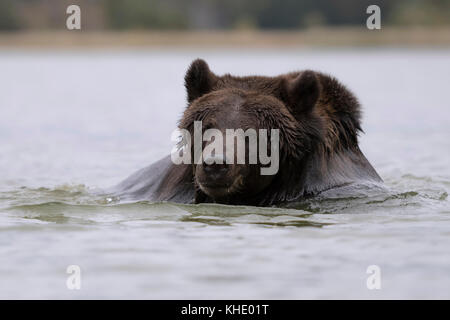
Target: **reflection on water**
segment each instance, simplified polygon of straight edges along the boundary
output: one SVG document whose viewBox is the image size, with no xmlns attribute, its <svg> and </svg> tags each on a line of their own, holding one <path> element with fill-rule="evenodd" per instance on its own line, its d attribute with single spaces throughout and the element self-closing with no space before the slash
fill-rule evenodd
<svg viewBox="0 0 450 320">
<path fill-rule="evenodd" d="M 16 191 L 2 193 L 4 200 L 11 199 L 11 205 L 3 210 L 26 219 L 34 219 L 45 222 L 52 222 L 62 224 L 100 224 L 106 221 L 103 219 L 107 216 L 107 222 L 137 221 L 148 220 L 164 221 L 197 222 L 209 225 L 232 225 L 238 223 L 260 224 L 270 226 L 301 226 L 322 227 L 321 223 L 307 220 L 313 213 L 303 210 L 298 210 L 283 208 L 268 208 L 245 206 L 231 206 L 216 204 L 196 204 L 152 203 L 143 201 L 132 203 L 121 203 L 119 198 L 112 201 L 111 198 L 92 195 L 84 186 L 73 186 L 71 191 L 70 186 L 64 186 L 55 189 L 41 188 L 36 189 L 22 188 L 20 193 Z M 16 205 L 12 203 L 23 203 Z"/>
<path fill-rule="evenodd" d="M 338 50 L 319 52 L 297 51 L 271 52 L 155 52 L 1 53 L 0 138 L 0 280 L 0 298 L 376 298 L 449 298 L 450 236 L 450 214 L 448 193 L 450 189 L 450 122 L 445 94 L 449 81 L 450 59 L 448 50 Z M 334 74 L 358 95 L 364 108 L 362 150 L 386 182 L 384 186 L 357 186 L 350 195 L 345 188 L 330 190 L 319 196 L 277 207 L 265 208 L 211 204 L 133 203 L 99 193 L 98 189 L 115 184 L 136 170 L 167 154 L 170 150 L 170 135 L 184 106 L 183 74 L 190 61 L 199 56 L 205 58 L 217 73 L 272 75 L 297 69 L 309 68 Z M 74 292 L 66 288 L 66 266 L 76 264 L 82 269 L 82 289 Z M 367 290 L 366 271 L 369 265 L 381 266 L 382 290 Z"/>
</svg>

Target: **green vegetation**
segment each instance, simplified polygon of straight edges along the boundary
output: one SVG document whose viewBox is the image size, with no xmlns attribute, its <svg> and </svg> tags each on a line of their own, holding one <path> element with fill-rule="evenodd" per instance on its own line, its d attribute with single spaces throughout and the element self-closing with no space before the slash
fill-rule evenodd
<svg viewBox="0 0 450 320">
<path fill-rule="evenodd" d="M 164 1 L 148 0 L 130 0 L 126 1 L 120 0 L 109 0 L 104 2 L 104 8 L 107 18 L 107 23 L 109 27 L 116 29 L 183 29 L 187 27 L 188 23 L 185 15 L 176 7 L 168 5 L 168 3 Z"/>
<path fill-rule="evenodd" d="M 423 26 L 450 25 L 450 0 L 316 0 L 165 0 L 4 0 L 0 0 L 0 30 L 27 29 L 64 29 L 65 8 L 70 4 L 78 4 L 82 9 L 84 29 L 99 30 L 111 29 L 120 30 L 151 29 L 184 29 L 207 30 L 240 29 L 302 29 L 314 26 L 349 26 L 364 25 L 367 17 L 366 8 L 372 4 L 380 5 L 383 25 L 418 25 Z"/>
<path fill-rule="evenodd" d="M 18 29 L 20 25 L 18 20 L 16 8 L 15 8 L 13 0 L 0 0 L 0 30 L 13 30 Z"/>
</svg>

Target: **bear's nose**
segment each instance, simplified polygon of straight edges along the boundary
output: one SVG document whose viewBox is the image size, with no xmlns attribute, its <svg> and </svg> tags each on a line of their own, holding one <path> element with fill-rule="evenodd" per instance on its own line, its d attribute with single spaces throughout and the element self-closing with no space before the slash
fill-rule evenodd
<svg viewBox="0 0 450 320">
<path fill-rule="evenodd" d="M 226 160 L 225 156 L 219 155 L 218 156 L 210 157 L 206 158 L 203 165 L 204 171 L 207 174 L 214 177 L 214 178 L 218 178 L 222 177 L 226 175 L 229 169 L 229 165 L 227 163 L 226 165 Z"/>
</svg>

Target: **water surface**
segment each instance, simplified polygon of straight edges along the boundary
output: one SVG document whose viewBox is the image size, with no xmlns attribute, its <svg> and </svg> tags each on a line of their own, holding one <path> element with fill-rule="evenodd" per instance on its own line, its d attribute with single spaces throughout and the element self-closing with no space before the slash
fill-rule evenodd
<svg viewBox="0 0 450 320">
<path fill-rule="evenodd" d="M 0 298 L 171 298 L 236 299 L 360 298 L 450 298 L 450 209 L 448 195 L 450 188 L 450 123 L 448 93 L 450 69 L 450 50 L 349 49 L 345 50 L 285 51 L 116 51 L 36 52 L 4 51 L 0 53 L 0 144 Z M 133 172 L 166 155 L 171 149 L 170 135 L 186 104 L 182 78 L 189 62 L 198 57 L 205 58 L 213 71 L 220 73 L 272 75 L 307 68 L 333 74 L 357 94 L 364 109 L 361 149 L 385 181 L 387 190 L 362 188 L 353 196 L 335 193 L 279 208 L 263 208 L 206 204 L 192 205 L 141 202 L 130 203 L 94 194 L 94 190 L 116 184 Z M 79 265 L 82 272 L 82 290 L 67 290 L 68 265 Z M 382 290 L 368 290 L 366 269 L 371 265 L 380 266 L 382 279 Z"/>
</svg>

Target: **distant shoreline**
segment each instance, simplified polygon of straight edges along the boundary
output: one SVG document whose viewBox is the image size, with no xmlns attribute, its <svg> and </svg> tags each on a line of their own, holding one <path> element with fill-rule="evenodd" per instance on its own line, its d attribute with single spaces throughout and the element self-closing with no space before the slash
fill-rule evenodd
<svg viewBox="0 0 450 320">
<path fill-rule="evenodd" d="M 386 27 L 379 30 L 370 30 L 363 28 L 341 27 L 339 28 L 320 28 L 297 31 L 121 31 L 56 31 L 34 31 L 0 32 L 0 49 L 11 48 L 32 48 L 37 49 L 62 48 L 119 48 L 138 47 L 161 48 L 170 47 L 203 48 L 208 47 L 217 48 L 290 48 L 328 47 L 354 46 L 358 47 L 375 46 L 400 47 L 450 47 L 450 27 L 422 28 L 417 27 L 403 28 L 394 28 Z"/>
</svg>

